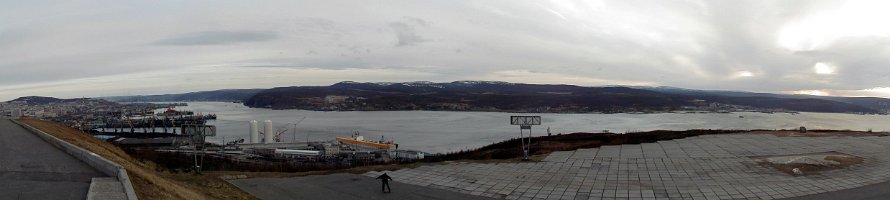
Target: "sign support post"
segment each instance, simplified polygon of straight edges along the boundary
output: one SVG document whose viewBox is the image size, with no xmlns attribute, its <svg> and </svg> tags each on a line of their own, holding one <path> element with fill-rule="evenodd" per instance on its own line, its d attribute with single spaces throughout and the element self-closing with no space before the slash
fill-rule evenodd
<svg viewBox="0 0 890 200">
<path fill-rule="evenodd" d="M 531 143 L 532 125 L 541 125 L 541 116 L 511 116 L 510 121 L 511 125 L 516 125 L 520 126 L 520 136 L 519 138 L 521 143 L 521 147 L 523 158 L 523 160 L 529 160 L 529 155 Z M 528 137 L 525 136 L 525 130 L 528 130 Z"/>
</svg>

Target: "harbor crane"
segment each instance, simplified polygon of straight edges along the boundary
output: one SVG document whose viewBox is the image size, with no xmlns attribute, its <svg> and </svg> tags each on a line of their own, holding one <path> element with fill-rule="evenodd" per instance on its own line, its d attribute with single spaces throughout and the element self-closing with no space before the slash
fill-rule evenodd
<svg viewBox="0 0 890 200">
<path fill-rule="evenodd" d="M 286 124 L 281 127 L 279 127 L 279 130 L 274 137 L 275 142 L 281 142 L 281 135 L 289 130 L 285 127 L 292 124 Z M 298 124 L 299 124 L 306 119 L 306 117 L 302 117 L 301 119 L 293 123 L 292 122 L 293 127 L 294 137 L 294 143 L 296 143 L 296 128 Z M 308 134 L 307 136 L 307 144 L 308 142 Z"/>
</svg>

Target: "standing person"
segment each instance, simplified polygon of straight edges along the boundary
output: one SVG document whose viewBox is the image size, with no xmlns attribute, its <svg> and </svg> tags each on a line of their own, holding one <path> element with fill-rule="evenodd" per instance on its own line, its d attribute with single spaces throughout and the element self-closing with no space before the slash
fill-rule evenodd
<svg viewBox="0 0 890 200">
<path fill-rule="evenodd" d="M 384 193 L 391 193 L 391 189 L 389 185 L 389 181 L 393 179 L 385 173 L 384 174 L 377 177 L 376 179 L 381 179 L 382 181 L 382 189 Z"/>
</svg>

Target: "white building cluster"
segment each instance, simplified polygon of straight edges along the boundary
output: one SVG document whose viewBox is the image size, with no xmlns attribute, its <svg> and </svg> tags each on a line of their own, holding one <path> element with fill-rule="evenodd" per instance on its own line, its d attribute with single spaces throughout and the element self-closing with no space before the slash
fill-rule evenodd
<svg viewBox="0 0 890 200">
<path fill-rule="evenodd" d="M 154 109 L 160 108 L 164 105 L 144 104 L 121 104 L 100 99 L 83 98 L 73 99 L 59 99 L 48 97 L 22 97 L 15 100 L 4 102 L 0 102 L 0 117 L 16 118 L 25 117 L 48 120 L 58 122 L 70 127 L 78 128 L 85 127 L 90 127 L 94 125 L 104 125 L 104 121 L 110 118 L 119 118 L 125 115 L 139 114 L 141 112 L 150 112 Z"/>
<path fill-rule="evenodd" d="M 80 99 L 60 100 L 52 102 L 35 102 L 25 98 L 22 98 L 12 101 L 0 103 L 0 115 L 16 118 L 19 117 L 29 117 L 45 119 L 61 117 L 83 112 L 84 111 L 93 111 L 104 108 L 108 108 L 109 106 L 103 104 L 102 100 L 88 99 Z"/>
</svg>

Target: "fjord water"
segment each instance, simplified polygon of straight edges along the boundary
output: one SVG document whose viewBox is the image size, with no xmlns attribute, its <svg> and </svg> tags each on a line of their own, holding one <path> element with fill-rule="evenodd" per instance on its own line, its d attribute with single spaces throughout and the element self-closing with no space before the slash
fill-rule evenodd
<svg viewBox="0 0 890 200">
<path fill-rule="evenodd" d="M 212 143 L 247 138 L 249 120 L 256 120 L 261 123 L 265 120 L 272 120 L 276 129 L 288 128 L 282 137 L 283 142 L 305 141 L 307 136 L 313 141 L 332 140 L 336 137 L 349 137 L 354 131 L 358 131 L 367 138 L 393 140 L 400 144 L 400 149 L 409 149 L 435 153 L 449 152 L 479 147 L 519 136 L 519 127 L 509 125 L 509 115 L 539 115 L 543 117 L 543 125 L 533 127 L 533 135 L 546 135 L 548 126 L 553 134 L 580 132 L 600 132 L 604 130 L 615 132 L 663 130 L 714 129 L 794 129 L 801 126 L 811 129 L 890 130 L 890 115 L 864 115 L 825 113 L 802 113 L 795 115 L 784 113 L 767 114 L 746 112 L 736 113 L 699 113 L 695 114 L 675 113 L 640 114 L 554 114 L 550 113 L 532 114 L 522 113 L 423 111 L 365 111 L 331 112 L 296 110 L 274 110 L 248 107 L 235 103 L 211 102 L 190 102 L 188 106 L 176 109 L 218 114 L 218 120 L 212 124 L 217 126 L 218 137 L 208 138 Z M 303 117 L 307 118 L 296 127 L 296 137 L 294 137 L 293 123 Z"/>
</svg>

